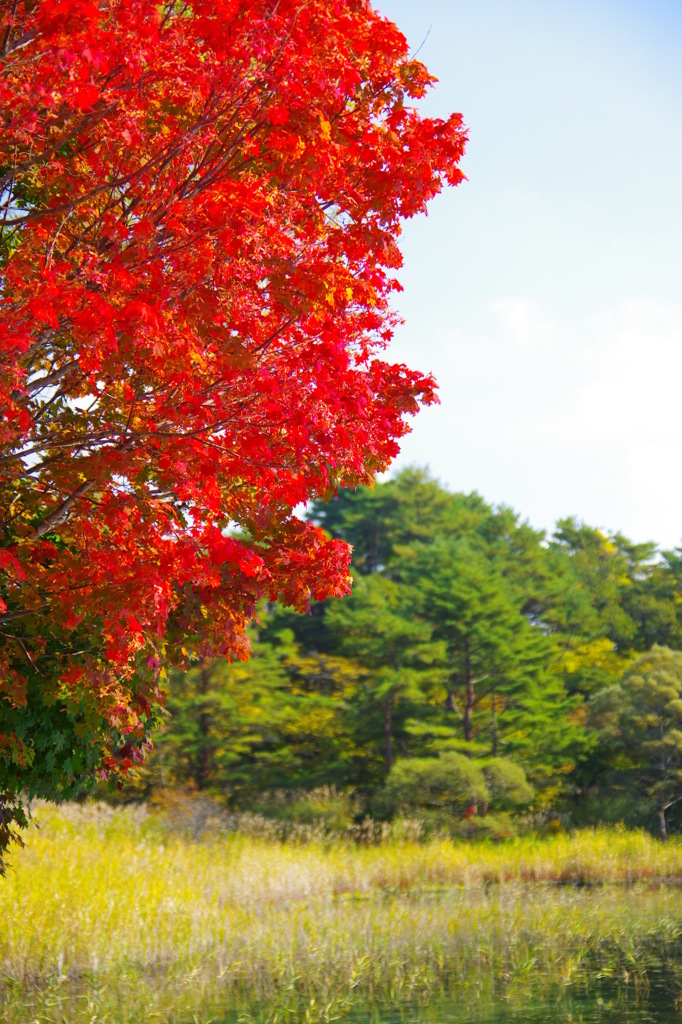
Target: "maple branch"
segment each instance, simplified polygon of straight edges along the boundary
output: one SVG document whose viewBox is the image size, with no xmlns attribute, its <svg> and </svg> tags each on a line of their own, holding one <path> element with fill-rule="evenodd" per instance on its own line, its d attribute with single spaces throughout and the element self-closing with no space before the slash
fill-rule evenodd
<svg viewBox="0 0 682 1024">
<path fill-rule="evenodd" d="M 89 491 L 95 482 L 91 480 L 83 483 L 77 488 L 51 513 L 40 522 L 34 529 L 30 537 L 31 540 L 36 540 L 48 533 L 52 528 L 60 523 L 68 514 L 71 509 L 81 497 Z"/>
<path fill-rule="evenodd" d="M 10 29 L 8 28 L 3 45 L 2 50 L 0 50 L 0 57 L 5 57 L 12 53 L 29 45 L 38 35 L 35 30 L 31 30 L 20 37 L 14 42 L 10 44 L 9 39 Z M 16 11 L 16 3 L 15 8 Z"/>
<path fill-rule="evenodd" d="M 105 107 L 95 108 L 50 146 L 41 151 L 38 155 L 14 165 L 11 172 L 0 179 L 0 192 L 4 189 L 7 183 L 21 174 L 40 164 L 47 164 L 54 155 L 74 138 L 82 134 L 84 130 L 97 122 L 110 113 L 116 110 L 116 104 L 110 104 Z"/>
<path fill-rule="evenodd" d="M 42 675 L 37 666 L 33 658 L 27 648 L 22 638 L 12 634 L 3 633 L 1 635 L 5 636 L 6 638 L 14 640 L 21 649 L 32 668 L 40 675 Z"/>
<path fill-rule="evenodd" d="M 24 354 L 22 358 L 26 361 L 26 373 L 36 354 L 45 343 L 49 343 L 55 336 L 57 332 L 56 328 L 48 327 L 40 331 L 35 341 Z M 14 389 L 10 394 L 10 398 L 15 402 L 22 397 L 22 392 Z M 60 329 L 64 329 L 68 321 L 60 322 Z"/>
<path fill-rule="evenodd" d="M 26 392 L 29 396 L 42 389 L 53 385 L 74 369 L 78 368 L 79 364 L 77 359 L 65 364 L 60 368 L 25 385 Z"/>
<path fill-rule="evenodd" d="M 53 394 L 33 415 L 34 425 L 37 425 L 42 418 L 47 414 L 56 401 L 65 394 L 62 388 L 57 388 Z"/>
<path fill-rule="evenodd" d="M 26 608 L 0 614 L 0 623 L 4 623 L 17 620 L 35 614 L 42 611 L 43 612 L 49 609 L 49 603 L 47 599 L 44 598 L 40 608 Z"/>
<path fill-rule="evenodd" d="M 125 428 L 126 435 L 130 430 L 132 422 L 135 408 L 139 393 L 140 388 L 140 384 L 138 382 L 133 398 L 131 402 L 130 409 L 128 417 Z"/>
<path fill-rule="evenodd" d="M 84 438 L 80 438 L 64 441 L 52 441 L 45 439 L 42 444 L 36 444 L 31 447 L 0 458 L 0 466 L 11 464 L 26 458 L 32 455 L 48 450 L 70 448 L 74 448 L 78 449 L 84 447 Z M 51 462 L 59 460 L 59 456 L 53 456 L 49 461 Z M 94 437 L 93 443 L 97 443 L 101 438 Z M 38 467 L 31 467 L 35 470 Z"/>
<path fill-rule="evenodd" d="M 171 159 L 182 151 L 182 142 L 174 146 L 165 148 L 136 169 L 123 177 L 119 177 L 96 188 L 84 193 L 65 203 L 52 207 L 47 207 L 35 210 L 22 217 L 18 216 L 9 221 L 10 226 L 21 225 L 26 225 L 48 217 L 52 217 L 75 210 L 81 205 L 97 197 L 97 196 L 133 182 L 140 177 L 147 171 L 161 163 L 161 170 L 169 163 Z"/>
<path fill-rule="evenodd" d="M 11 12 L 9 16 L 6 30 L 4 34 L 2 46 L 0 49 L 0 55 L 5 55 L 7 51 L 7 47 L 11 34 L 11 32 L 17 12 L 19 0 L 14 0 Z"/>
</svg>

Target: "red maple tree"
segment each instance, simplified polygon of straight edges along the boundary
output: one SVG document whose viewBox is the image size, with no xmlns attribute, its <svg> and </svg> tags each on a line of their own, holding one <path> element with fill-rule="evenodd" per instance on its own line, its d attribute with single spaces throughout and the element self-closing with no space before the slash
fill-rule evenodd
<svg viewBox="0 0 682 1024">
<path fill-rule="evenodd" d="M 59 707 L 99 752 L 87 769 L 126 770 L 143 745 L 164 662 L 191 652 L 247 656 L 245 629 L 263 595 L 297 606 L 348 590 L 348 549 L 293 513 L 303 501 L 370 480 L 394 458 L 408 415 L 435 398 L 433 379 L 381 358 L 396 321 L 388 301 L 397 284 L 399 220 L 421 212 L 445 182 L 457 184 L 465 139 L 461 118 L 426 119 L 413 106 L 433 81 L 421 62 L 411 59 L 399 29 L 359 0 L 0 0 L 0 506 L 0 765 L 0 791 L 15 779 L 38 792 L 40 708 Z M 64 773 L 79 774 L 73 758 Z"/>
</svg>

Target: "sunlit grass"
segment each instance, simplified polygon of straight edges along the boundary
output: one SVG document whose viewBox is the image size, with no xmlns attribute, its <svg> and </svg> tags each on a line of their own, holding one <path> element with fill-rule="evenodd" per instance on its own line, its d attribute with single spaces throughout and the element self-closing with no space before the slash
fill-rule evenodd
<svg viewBox="0 0 682 1024">
<path fill-rule="evenodd" d="M 140 810 L 97 807 L 38 808 L 39 829 L 28 832 L 26 849 L 15 854 L 7 878 L 0 882 L 0 981 L 4 986 L 0 1021 L 133 1021 L 204 1020 L 220 1006 L 254 1007 L 272 1020 L 330 1020 L 346 1014 L 361 1001 L 423 1000 L 441 992 L 503 985 L 507 993 L 541 984 L 547 992 L 579 987 L 595 976 L 644 987 L 652 969 L 676 973 L 682 929 L 682 890 L 661 884 L 682 880 L 682 844 L 662 844 L 645 834 L 604 831 L 521 839 L 497 846 L 395 840 L 376 845 L 315 841 L 282 843 L 253 833 L 207 834 L 198 842 L 164 828 L 161 820 Z"/>
</svg>

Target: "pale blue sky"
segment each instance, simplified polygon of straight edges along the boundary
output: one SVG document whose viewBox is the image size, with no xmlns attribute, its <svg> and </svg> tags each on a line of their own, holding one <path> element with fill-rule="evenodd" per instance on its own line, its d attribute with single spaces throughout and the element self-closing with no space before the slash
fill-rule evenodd
<svg viewBox="0 0 682 1024">
<path fill-rule="evenodd" d="M 392 357 L 436 374 L 443 405 L 419 414 L 397 464 L 425 464 L 452 489 L 477 490 L 489 501 L 511 505 L 535 526 L 550 530 L 557 518 L 571 514 L 600 527 L 673 547 L 682 540 L 682 3 L 649 0 L 376 0 L 376 6 L 402 28 L 414 49 L 432 29 L 418 56 L 440 80 L 423 109 L 434 115 L 461 110 L 470 129 L 465 184 L 434 201 L 429 217 L 408 223 L 402 239 L 404 293 L 397 302 L 407 322 L 396 337 Z"/>
</svg>

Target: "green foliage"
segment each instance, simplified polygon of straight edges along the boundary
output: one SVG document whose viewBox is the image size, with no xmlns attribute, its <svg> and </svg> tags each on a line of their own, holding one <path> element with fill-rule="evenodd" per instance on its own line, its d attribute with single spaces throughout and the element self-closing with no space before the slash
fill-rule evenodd
<svg viewBox="0 0 682 1024">
<path fill-rule="evenodd" d="M 365 760 L 361 780 L 366 784 L 390 771 L 396 744 L 404 749 L 407 738 L 407 721 L 427 700 L 428 690 L 440 676 L 443 653 L 442 646 L 433 640 L 431 624 L 413 614 L 415 595 L 389 578 L 375 575 L 357 578 L 351 598 L 331 606 L 327 616 L 329 632 L 336 642 L 339 652 L 356 663 L 357 686 L 349 696 L 348 709 L 360 745 L 376 755 Z M 382 761 L 376 757 L 380 752 Z"/>
<path fill-rule="evenodd" d="M 322 827 L 331 834 L 342 834 L 346 830 L 351 829 L 359 811 L 359 806 L 350 793 L 339 791 L 331 787 L 322 787 L 304 792 L 292 790 L 265 792 L 250 808 L 254 814 L 296 825 Z"/>
<path fill-rule="evenodd" d="M 487 804 L 490 796 L 483 771 L 477 762 L 453 751 L 434 758 L 419 758 L 401 759 L 392 767 L 385 784 L 383 793 L 386 804 L 396 811 L 440 810 L 454 816 L 460 816 L 482 804 Z"/>
<path fill-rule="evenodd" d="M 639 656 L 625 673 L 619 685 L 603 693 L 594 701 L 593 714 L 596 719 L 601 718 L 603 731 L 609 746 L 611 765 L 611 786 L 617 790 L 626 787 L 632 800 L 645 798 L 656 818 L 661 834 L 665 838 L 668 830 L 667 813 L 682 800 L 682 652 L 656 646 L 648 652 Z"/>
<path fill-rule="evenodd" d="M 435 830 L 447 833 L 455 837 L 499 840 L 514 835 L 516 830 L 510 812 L 517 813 L 528 808 L 535 795 L 521 767 L 501 758 L 477 761 L 455 751 L 448 751 L 436 757 L 400 759 L 392 768 L 384 786 L 371 805 L 373 813 L 382 816 L 401 814 L 416 817 L 423 822 L 428 833 Z"/>
<path fill-rule="evenodd" d="M 154 755 L 148 785 L 190 785 L 228 799 L 235 806 L 269 806 L 273 816 L 292 814 L 306 792 L 321 785 L 355 793 L 357 817 L 369 808 L 384 815 L 400 810 L 391 789 L 405 764 L 425 764 L 429 772 L 451 754 L 481 773 L 489 796 L 459 831 L 504 835 L 531 806 L 538 822 L 557 817 L 571 822 L 618 821 L 657 828 L 654 791 L 643 754 L 635 767 L 631 750 L 644 735 L 635 716 L 628 727 L 623 708 L 635 706 L 629 668 L 655 642 L 682 647 L 682 552 L 659 555 L 654 548 L 565 519 L 549 541 L 507 508 L 490 506 L 478 495 L 451 494 L 424 472 L 413 468 L 371 489 L 347 490 L 311 511 L 316 522 L 354 545 L 354 589 L 349 599 L 314 603 L 307 617 L 270 607 L 253 639 L 255 655 L 249 663 L 198 663 L 186 676 L 175 672 L 167 683 L 170 721 Z M 669 828 L 682 821 L 682 801 L 665 809 Z M 279 812 L 265 793 L 291 791 Z M 641 714 L 654 694 L 649 685 L 640 692 Z M 442 813 L 422 801 L 419 814 L 432 817 Z"/>
<path fill-rule="evenodd" d="M 573 600 L 570 563 L 564 551 L 544 545 L 544 538 L 506 508 L 491 508 L 477 495 L 450 494 L 421 471 L 409 470 L 369 492 L 344 492 L 328 504 L 314 507 L 315 519 L 355 545 L 354 564 L 362 579 L 392 580 L 402 595 L 402 615 L 412 619 L 425 632 L 430 629 L 431 666 L 420 674 L 421 698 L 404 711 L 411 716 L 397 736 L 396 747 L 402 757 L 454 749 L 478 756 L 513 756 L 548 790 L 559 772 L 565 778 L 587 747 L 581 694 L 569 694 L 564 664 L 567 654 L 585 640 L 576 624 L 582 606 Z M 339 650 L 339 634 L 334 624 L 344 615 L 324 605 L 318 612 L 316 635 L 327 650 Z M 358 645 L 363 628 L 365 648 L 377 641 L 382 616 L 358 616 L 352 628 L 346 622 L 346 630 Z M 377 717 L 373 741 L 365 729 L 364 745 L 380 745 L 380 723 Z M 310 643 L 310 623 L 303 624 L 300 641 Z M 596 620 L 582 623 L 583 634 L 596 631 Z"/>
<path fill-rule="evenodd" d="M 87 687 L 63 684 L 57 694 L 47 695 L 36 670 L 28 676 L 20 704 L 13 705 L 6 701 L 0 701 L 0 734 L 6 741 L 0 745 L 0 855 L 11 841 L 21 843 L 19 829 L 25 828 L 28 820 L 27 804 L 36 797 L 56 800 L 80 797 L 94 788 L 96 778 L 114 744 L 125 756 L 127 737 L 113 728 L 105 731 L 101 726 L 101 719 Z M 156 723 L 149 717 L 145 727 L 150 728 Z M 0 875 L 4 869 L 4 859 L 0 856 Z"/>
<path fill-rule="evenodd" d="M 526 809 L 532 802 L 534 798 L 533 788 L 529 785 L 524 771 L 521 766 L 503 758 L 492 758 L 483 764 L 482 770 L 490 795 L 490 805 L 496 809 L 503 811 L 514 811 Z"/>
<path fill-rule="evenodd" d="M 6 747 L 0 748 L 0 790 L 15 787 L 29 798 L 54 796 L 55 788 L 58 796 L 64 798 L 72 797 L 80 793 L 102 760 L 103 753 L 102 746 L 93 743 L 88 714 L 87 694 L 71 694 L 65 691 L 60 698 L 46 703 L 40 687 L 29 684 L 26 689 L 26 703 L 16 708 L 10 708 L 6 702 L 0 702 L 0 732 L 10 735 L 11 741 Z"/>
<path fill-rule="evenodd" d="M 457 840 L 499 842 L 511 839 L 517 836 L 518 831 L 517 824 L 513 816 L 504 812 L 497 812 L 456 819 L 449 822 L 446 830 L 450 837 Z"/>
<path fill-rule="evenodd" d="M 169 717 L 165 731 L 158 738 L 150 766 L 151 786 L 181 786 L 221 794 L 236 804 L 257 801 L 261 792 L 287 788 L 309 789 L 329 782 L 329 776 L 339 772 L 348 757 L 347 745 L 339 724 L 339 715 L 343 711 L 348 669 L 342 658 L 302 655 L 289 630 L 272 629 L 266 642 L 254 641 L 254 650 L 249 662 L 201 661 L 187 673 L 172 672 L 167 683 L 167 708 Z"/>
<path fill-rule="evenodd" d="M 497 564 L 492 551 L 467 540 L 439 539 L 428 545 L 414 545 L 402 573 L 417 591 L 419 612 L 432 624 L 434 637 L 443 644 L 447 669 L 442 678 L 441 699 L 448 720 L 461 724 L 461 739 L 494 756 L 503 752 L 536 755 L 543 747 L 551 767 L 556 753 L 561 753 L 567 741 L 578 739 L 569 715 L 573 705 L 563 690 L 561 678 L 548 672 L 555 649 L 554 639 L 524 614 L 513 584 Z M 563 742 L 548 745 L 545 740 L 560 730 Z"/>
</svg>

